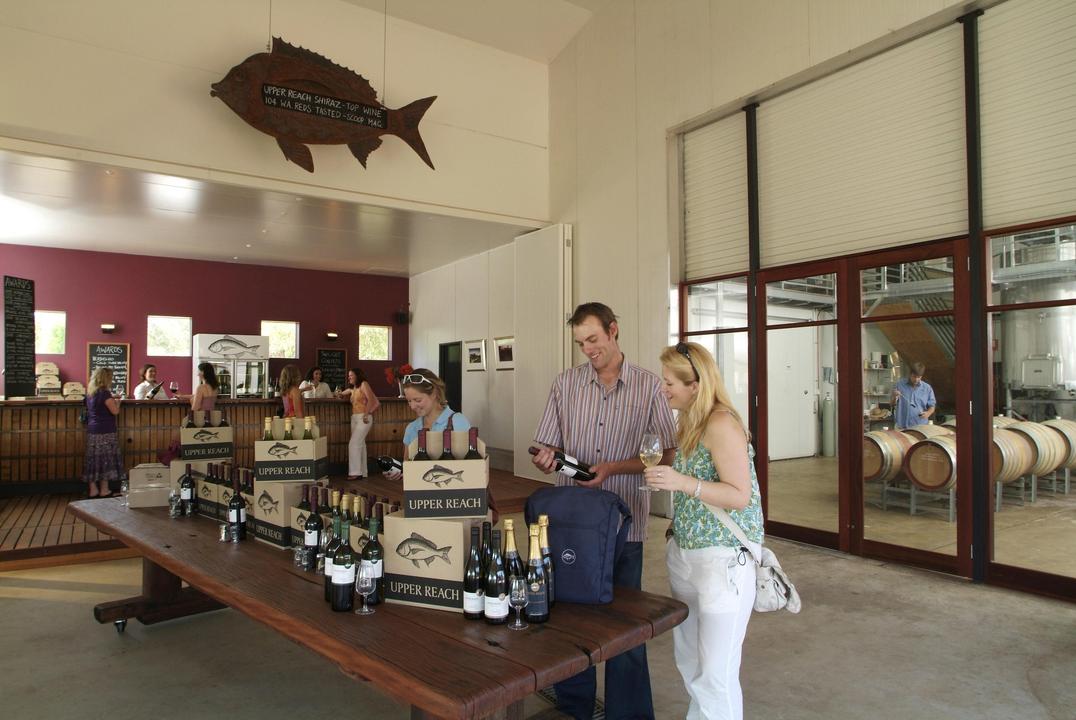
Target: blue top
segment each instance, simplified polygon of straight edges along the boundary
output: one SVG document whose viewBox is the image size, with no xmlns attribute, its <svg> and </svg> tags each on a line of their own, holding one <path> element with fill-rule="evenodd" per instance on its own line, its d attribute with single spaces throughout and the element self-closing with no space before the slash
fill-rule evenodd
<svg viewBox="0 0 1076 720">
<path fill-rule="evenodd" d="M 461 413 L 456 412 L 446 406 L 430 427 L 430 432 L 436 432 L 446 430 L 451 416 L 454 431 L 470 430 L 471 424 L 467 418 Z M 419 417 L 406 426 L 403 441 L 405 446 L 417 439 L 419 431 L 423 428 L 423 418 Z"/>
<path fill-rule="evenodd" d="M 914 386 L 910 384 L 906 378 L 902 378 L 894 384 L 894 390 L 901 392 L 901 397 L 897 400 L 893 409 L 893 413 L 896 429 L 928 424 L 928 419 L 921 417 L 920 413 L 936 406 L 936 400 L 934 390 L 927 382 L 920 380 L 919 384 Z"/>
<path fill-rule="evenodd" d="M 99 388 L 94 395 L 86 398 L 86 403 L 88 411 L 88 420 L 85 432 L 92 434 L 116 433 L 117 429 L 116 418 L 106 405 L 106 401 L 112 397 L 111 392 L 108 388 Z"/>
</svg>

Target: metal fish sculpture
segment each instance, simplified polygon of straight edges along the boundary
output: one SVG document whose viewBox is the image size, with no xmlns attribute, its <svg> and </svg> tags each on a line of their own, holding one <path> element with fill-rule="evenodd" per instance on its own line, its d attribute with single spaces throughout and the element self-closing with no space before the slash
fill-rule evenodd
<svg viewBox="0 0 1076 720">
<path fill-rule="evenodd" d="M 282 459 L 290 455 L 297 454 L 297 446 L 290 446 L 278 441 L 267 452 L 277 458 Z"/>
<path fill-rule="evenodd" d="M 378 101 L 377 93 L 364 77 L 312 51 L 292 45 L 274 36 L 271 53 L 257 53 L 231 69 L 222 80 L 211 85 L 211 96 L 218 97 L 243 120 L 258 130 L 274 137 L 286 158 L 309 172 L 315 170 L 309 144 L 345 144 L 365 169 L 369 154 L 381 146 L 381 135 L 395 135 L 409 145 L 430 168 L 434 167 L 418 130 L 418 124 L 437 96 L 420 99 L 398 109 L 389 109 Z"/>
<path fill-rule="evenodd" d="M 219 438 L 219 432 L 213 432 L 205 430 L 200 430 L 192 436 L 194 439 L 203 442 L 207 441 L 210 439 L 215 439 Z"/>
<path fill-rule="evenodd" d="M 435 465 L 422 476 L 423 481 L 434 484 L 438 487 L 443 487 L 454 480 L 462 481 L 463 469 L 457 472 L 453 472 L 449 469 L 439 465 Z"/>
<path fill-rule="evenodd" d="M 215 354 L 225 356 L 238 356 L 246 354 L 254 355 L 260 345 L 256 345 L 250 346 L 235 338 L 228 335 L 225 336 L 215 341 L 209 345 L 208 350 Z"/>
<path fill-rule="evenodd" d="M 448 555 L 452 548 L 450 545 L 439 549 L 434 543 L 415 532 L 413 532 L 410 536 L 401 542 L 395 550 L 398 555 L 413 562 L 416 567 L 420 567 L 419 562 L 425 562 L 427 567 L 437 558 L 443 559 L 447 564 L 451 564 Z"/>
<path fill-rule="evenodd" d="M 265 513 L 278 512 L 279 501 L 274 501 L 271 496 L 267 491 L 263 491 L 262 495 L 257 500 L 258 507 Z"/>
</svg>

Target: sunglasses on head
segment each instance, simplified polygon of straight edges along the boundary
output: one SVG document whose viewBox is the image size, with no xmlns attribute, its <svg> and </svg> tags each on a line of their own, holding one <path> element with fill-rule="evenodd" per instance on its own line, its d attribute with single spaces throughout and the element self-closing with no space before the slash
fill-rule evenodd
<svg viewBox="0 0 1076 720">
<path fill-rule="evenodd" d="M 675 347 L 676 351 L 687 359 L 692 368 L 696 382 L 701 380 L 699 373 L 691 357 L 689 347 L 686 343 L 680 342 Z"/>
<path fill-rule="evenodd" d="M 433 384 L 432 381 L 423 375 L 419 374 L 409 374 L 403 376 L 401 380 L 403 384 Z"/>
</svg>

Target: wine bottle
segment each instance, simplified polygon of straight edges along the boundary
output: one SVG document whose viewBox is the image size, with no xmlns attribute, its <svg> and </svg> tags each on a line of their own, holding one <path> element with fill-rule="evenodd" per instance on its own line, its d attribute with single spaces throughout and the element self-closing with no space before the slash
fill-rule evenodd
<svg viewBox="0 0 1076 720">
<path fill-rule="evenodd" d="M 468 431 L 468 449 L 464 459 L 468 460 L 473 459 L 482 459 L 481 455 L 478 448 L 478 428 L 472 426 Z"/>
<path fill-rule="evenodd" d="M 317 555 L 321 542 L 321 538 L 324 527 L 323 521 L 318 511 L 318 502 L 316 496 L 310 503 L 310 509 L 304 527 L 304 541 L 303 570 L 312 571 L 316 570 Z"/>
<path fill-rule="evenodd" d="M 290 441 L 294 439 L 292 430 L 293 426 L 293 420 L 289 417 L 285 417 L 284 422 L 285 428 L 283 440 Z"/>
<path fill-rule="evenodd" d="M 506 571 L 509 578 L 514 577 L 525 577 L 526 570 L 520 557 L 516 546 L 514 530 L 514 522 L 511 518 L 503 520 L 504 532 L 504 540 L 505 544 L 503 557 Z"/>
<path fill-rule="evenodd" d="M 311 508 L 310 487 L 307 483 L 301 486 L 301 499 L 297 507 L 301 510 L 309 512 Z M 315 492 L 315 503 L 317 498 Z"/>
<path fill-rule="evenodd" d="M 482 620 L 484 611 L 484 597 L 481 554 L 480 527 L 472 526 L 470 533 L 471 538 L 468 559 L 465 569 L 463 602 L 464 618 L 471 620 Z"/>
<path fill-rule="evenodd" d="M 482 523 L 482 537 L 481 560 L 481 575 L 484 583 L 485 579 L 490 563 L 492 555 L 491 523 L 487 521 Z"/>
<path fill-rule="evenodd" d="M 340 491 L 334 489 L 331 493 L 331 518 L 335 527 L 337 520 L 342 521 L 343 518 L 340 505 L 341 495 Z"/>
<path fill-rule="evenodd" d="M 188 429 L 196 427 L 194 422 L 194 418 L 193 411 L 190 411 L 188 414 L 186 423 L 184 427 Z"/>
<path fill-rule="evenodd" d="M 441 456 L 440 454 L 439 460 L 446 461 L 454 460 L 451 444 L 452 442 L 452 431 L 448 429 L 444 429 L 442 438 L 443 448 Z"/>
<path fill-rule="evenodd" d="M 264 428 L 263 432 L 262 441 L 273 441 L 274 439 L 272 428 L 272 417 L 264 417 Z"/>
<path fill-rule="evenodd" d="M 350 542 L 350 524 L 341 520 L 341 532 L 340 545 L 336 552 L 332 566 L 331 585 L 331 609 L 336 612 L 347 612 L 353 610 L 354 590 L 356 575 L 356 565 Z"/>
<path fill-rule="evenodd" d="M 312 417 L 304 417 L 304 433 L 302 439 L 305 440 L 312 440 L 314 439 L 312 431 Z"/>
<path fill-rule="evenodd" d="M 578 480 L 588 481 L 592 480 L 596 477 L 589 466 L 573 457 L 565 454 L 558 450 L 554 451 L 555 465 L 555 469 L 568 477 Z M 527 451 L 532 455 L 537 455 L 540 450 L 532 445 Z"/>
<path fill-rule="evenodd" d="M 324 486 L 319 487 L 314 485 L 311 492 L 320 492 L 319 506 L 324 507 L 330 507 L 330 496 L 328 487 Z"/>
<path fill-rule="evenodd" d="M 426 440 L 427 432 L 426 428 L 418 431 L 418 448 L 414 460 L 418 461 L 420 460 L 425 461 L 431 459 L 427 451 L 427 444 Z"/>
<path fill-rule="evenodd" d="M 551 610 L 555 605 L 555 578 L 554 565 L 548 538 L 549 517 L 545 514 L 541 514 L 538 518 L 540 533 L 539 544 L 542 558 L 546 573 L 546 584 L 548 599 L 548 606 Z"/>
<path fill-rule="evenodd" d="M 492 530 L 492 551 L 489 566 L 485 576 L 483 605 L 484 619 L 489 624 L 504 624 L 507 620 L 509 611 L 508 580 L 500 549 L 500 530 Z"/>
<path fill-rule="evenodd" d="M 154 399 L 159 392 L 162 387 L 164 383 L 163 381 L 154 386 L 147 394 L 145 399 L 149 399 L 150 400 Z"/>
<path fill-rule="evenodd" d="M 384 474 L 395 470 L 403 473 L 403 466 L 401 461 L 391 457 L 382 455 L 375 458 L 376 462 Z"/>
<path fill-rule="evenodd" d="M 341 544 L 341 539 L 342 519 L 339 513 L 334 509 L 331 520 L 332 528 L 332 537 L 326 547 L 324 554 L 324 565 L 323 569 L 324 579 L 324 601 L 331 602 L 332 579 L 333 565 L 336 554 Z"/>
<path fill-rule="evenodd" d="M 245 502 L 239 489 L 238 476 L 233 479 L 233 492 L 231 498 L 228 503 L 228 514 L 229 534 L 237 541 L 241 541 L 246 539 L 246 511 Z"/>
<path fill-rule="evenodd" d="M 217 427 L 229 427 L 229 424 L 222 410 L 220 422 L 219 420 Z"/>
<path fill-rule="evenodd" d="M 540 529 L 538 524 L 530 524 L 529 529 L 529 558 L 526 572 L 527 598 L 527 604 L 524 610 L 524 614 L 527 621 L 533 623 L 539 623 L 546 622 L 549 618 L 548 591 L 544 565 L 541 555 L 539 538 Z"/>
<path fill-rule="evenodd" d="M 185 468 L 185 472 L 180 481 L 180 489 L 181 501 L 184 515 L 189 516 L 194 514 L 197 495 L 195 484 L 192 474 L 192 467 L 189 462 Z"/>
<path fill-rule="evenodd" d="M 381 544 L 378 539 L 378 534 L 380 527 L 379 519 L 375 517 L 370 521 L 369 538 L 361 553 L 361 564 L 370 577 L 375 578 L 372 590 L 367 601 L 369 605 L 375 605 L 381 603 L 383 599 L 383 589 L 382 585 L 384 552 Z"/>
</svg>

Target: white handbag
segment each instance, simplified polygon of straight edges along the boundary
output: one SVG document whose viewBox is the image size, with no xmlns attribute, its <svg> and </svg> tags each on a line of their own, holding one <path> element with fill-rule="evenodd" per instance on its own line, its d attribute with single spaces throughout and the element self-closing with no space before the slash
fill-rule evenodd
<svg viewBox="0 0 1076 720">
<path fill-rule="evenodd" d="M 782 568 L 774 553 L 768 548 L 761 546 L 761 555 L 756 555 L 754 549 L 755 543 L 749 542 L 744 532 L 724 509 L 706 505 L 711 511 L 736 537 L 751 554 L 756 564 L 756 596 L 753 609 L 759 612 L 767 612 L 785 609 L 792 613 L 798 613 L 801 608 L 801 599 L 796 589 Z"/>
</svg>

